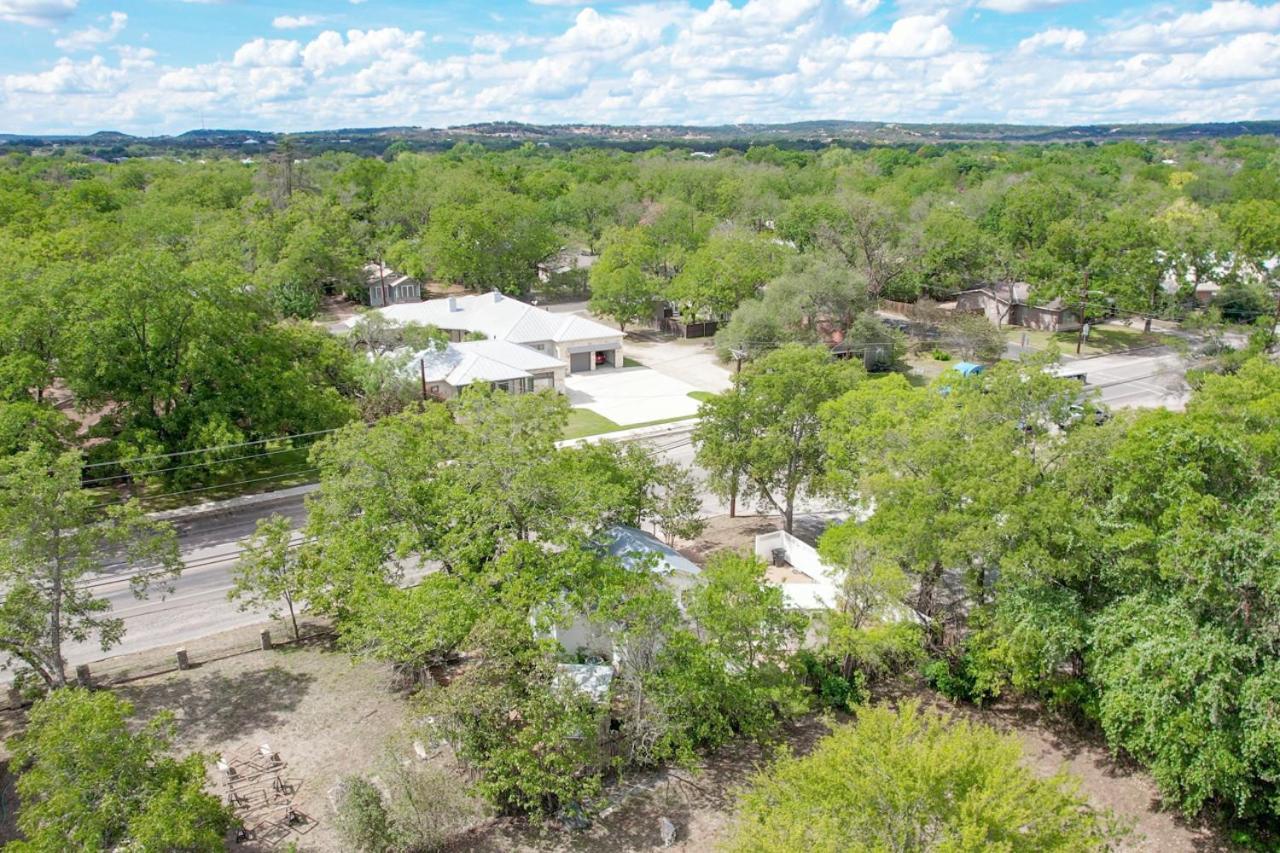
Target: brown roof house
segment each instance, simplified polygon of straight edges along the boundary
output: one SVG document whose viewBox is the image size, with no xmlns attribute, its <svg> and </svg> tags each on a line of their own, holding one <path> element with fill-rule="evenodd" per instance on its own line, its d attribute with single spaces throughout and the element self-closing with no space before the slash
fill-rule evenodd
<svg viewBox="0 0 1280 853">
<path fill-rule="evenodd" d="M 1052 332 L 1077 330 L 1080 326 L 1079 312 L 1076 308 L 1068 307 L 1060 298 L 1035 306 L 1028 301 L 1032 285 L 1024 282 L 1003 282 L 988 284 L 962 292 L 956 298 L 955 310 L 959 312 L 978 313 L 985 315 L 996 326 L 1011 325 Z"/>
</svg>

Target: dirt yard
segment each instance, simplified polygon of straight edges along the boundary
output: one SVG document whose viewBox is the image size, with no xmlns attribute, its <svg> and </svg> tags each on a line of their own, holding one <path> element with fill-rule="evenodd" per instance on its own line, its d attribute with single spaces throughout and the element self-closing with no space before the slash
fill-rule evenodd
<svg viewBox="0 0 1280 853">
<path fill-rule="evenodd" d="M 354 663 L 345 655 L 313 645 L 246 654 L 205 664 L 194 669 L 146 679 L 118 688 L 118 694 L 134 702 L 140 715 L 149 716 L 167 708 L 175 713 L 178 745 L 181 750 L 229 756 L 251 753 L 265 743 L 287 764 L 286 778 L 297 788 L 293 807 L 310 819 L 301 832 L 282 839 L 307 850 L 342 850 L 333 829 L 327 791 L 343 776 L 367 770 L 381 756 L 387 736 L 407 723 L 408 703 L 388 689 L 389 672 L 382 666 Z"/>
</svg>

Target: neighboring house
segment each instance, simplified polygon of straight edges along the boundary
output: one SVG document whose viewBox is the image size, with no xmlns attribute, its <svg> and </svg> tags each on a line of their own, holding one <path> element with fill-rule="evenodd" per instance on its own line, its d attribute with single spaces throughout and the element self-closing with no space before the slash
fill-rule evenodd
<svg viewBox="0 0 1280 853">
<path fill-rule="evenodd" d="M 402 275 L 380 263 L 373 263 L 365 266 L 367 293 L 367 303 L 371 306 L 377 308 L 394 304 L 420 302 L 422 297 L 420 283 L 406 275 Z"/>
<path fill-rule="evenodd" d="M 1041 305 L 1029 304 L 1030 284 L 1023 282 L 1005 282 L 985 285 L 962 292 L 956 298 L 955 311 L 960 312 L 984 314 L 996 326 L 1011 325 L 1052 332 L 1076 330 L 1080 328 L 1079 312 L 1065 304 L 1060 297 Z"/>
<path fill-rule="evenodd" d="M 528 393 L 543 390 L 562 390 L 566 365 L 558 359 L 522 346 L 498 340 L 451 343 L 416 353 L 405 370 L 423 384 L 423 395 L 443 400 L 455 397 L 463 387 L 479 383 L 486 383 L 500 390 L 516 393 Z"/>
<path fill-rule="evenodd" d="M 679 603 L 684 593 L 696 584 L 701 572 L 697 565 L 674 549 L 648 533 L 634 528 L 618 525 L 606 530 L 597 541 L 597 546 L 604 552 L 619 558 L 627 569 L 638 571 L 651 571 L 659 574 L 667 584 Z M 557 641 L 568 652 L 609 662 L 616 666 L 626 655 L 625 649 L 615 648 L 605 626 L 593 621 L 588 614 L 579 614 L 566 624 L 551 629 L 549 636 Z"/>
<path fill-rule="evenodd" d="M 545 284 L 555 276 L 563 276 L 578 271 L 586 272 L 593 266 L 598 259 L 597 255 L 587 252 L 572 252 L 564 251 L 537 265 L 537 272 L 539 280 Z"/>
<path fill-rule="evenodd" d="M 588 372 L 601 367 L 623 367 L 622 341 L 623 333 L 607 325 L 570 313 L 552 313 L 495 291 L 486 294 L 450 297 L 409 304 L 397 304 L 380 309 L 380 313 L 390 321 L 403 324 L 414 323 L 436 327 L 447 332 L 453 341 L 460 342 L 469 336 L 479 334 L 491 340 L 517 344 L 566 362 L 570 373 Z"/>
</svg>

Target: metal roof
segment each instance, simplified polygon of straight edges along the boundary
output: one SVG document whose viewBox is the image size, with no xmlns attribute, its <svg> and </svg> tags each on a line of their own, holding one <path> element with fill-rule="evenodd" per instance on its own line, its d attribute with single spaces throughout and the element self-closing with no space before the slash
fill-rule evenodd
<svg viewBox="0 0 1280 853">
<path fill-rule="evenodd" d="M 432 325 L 442 329 L 481 333 L 492 339 L 521 343 L 545 341 L 563 342 L 604 338 L 622 338 L 622 332 L 609 326 L 571 313 L 555 314 L 494 291 L 486 294 L 433 299 L 424 302 L 398 304 L 378 309 L 382 315 L 393 322 Z"/>
</svg>

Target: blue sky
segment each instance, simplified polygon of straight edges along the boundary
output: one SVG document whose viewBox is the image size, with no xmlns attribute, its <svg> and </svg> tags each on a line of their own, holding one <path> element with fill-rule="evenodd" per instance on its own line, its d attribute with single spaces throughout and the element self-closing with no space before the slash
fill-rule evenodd
<svg viewBox="0 0 1280 853">
<path fill-rule="evenodd" d="M 501 119 L 535 122 L 672 123 L 780 122 L 821 118 L 892 121 L 992 121 L 1026 123 L 1221 121 L 1280 117 L 1280 1 L 976 0 L 469 0 L 280 0 L 264 3 L 229 0 L 0 0 L 0 131 L 173 133 L 201 126 L 285 130 L 394 125 L 438 126 Z"/>
</svg>

